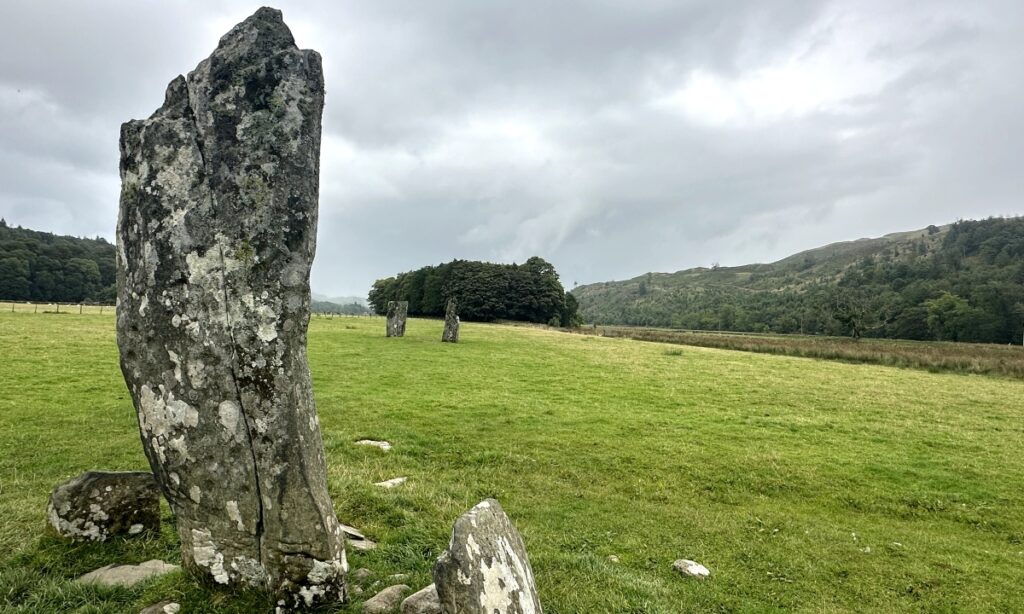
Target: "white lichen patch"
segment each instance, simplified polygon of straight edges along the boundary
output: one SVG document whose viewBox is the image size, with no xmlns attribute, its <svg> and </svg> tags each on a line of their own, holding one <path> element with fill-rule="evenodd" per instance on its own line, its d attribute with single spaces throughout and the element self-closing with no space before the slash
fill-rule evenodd
<svg viewBox="0 0 1024 614">
<path fill-rule="evenodd" d="M 198 360 L 195 360 L 186 364 L 186 369 L 190 385 L 194 388 L 201 389 L 205 387 L 207 382 L 205 373 L 206 367 L 202 361 Z"/>
<path fill-rule="evenodd" d="M 260 305 L 256 310 L 258 318 L 257 331 L 257 335 L 263 342 L 268 343 L 276 339 L 278 335 L 277 328 L 277 313 L 268 305 Z"/>
<path fill-rule="evenodd" d="M 194 562 L 199 566 L 208 568 L 215 581 L 222 584 L 227 584 L 230 579 L 224 567 L 224 558 L 222 553 L 218 551 L 216 545 L 212 539 L 212 534 L 206 530 L 199 530 L 192 528 L 191 532 L 192 538 L 192 553 Z"/>
<path fill-rule="evenodd" d="M 163 436 L 173 433 L 182 428 L 193 428 L 198 425 L 199 415 L 198 410 L 182 400 L 178 399 L 161 384 L 158 388 L 159 394 L 155 393 L 149 385 L 143 385 L 140 390 L 140 410 L 139 414 L 140 424 L 143 430 L 152 437 Z"/>
<path fill-rule="evenodd" d="M 130 535 L 136 535 L 140 533 L 144 530 L 144 525 L 140 524 L 134 524 L 130 526 L 128 533 Z"/>
<path fill-rule="evenodd" d="M 201 490 L 198 486 L 192 485 L 189 490 L 189 496 L 191 500 L 197 504 L 201 503 L 202 494 Z"/>
<path fill-rule="evenodd" d="M 171 350 L 167 350 L 169 358 L 174 366 L 174 378 L 179 384 L 183 383 L 182 376 L 181 362 L 177 353 Z"/>
<path fill-rule="evenodd" d="M 245 526 L 243 521 L 236 501 L 226 501 L 225 507 L 230 520 L 236 523 L 237 531 L 245 532 Z"/>
<path fill-rule="evenodd" d="M 240 412 L 240 407 L 237 402 L 230 400 L 224 400 L 218 406 L 218 414 L 220 422 L 225 430 L 225 439 L 235 438 L 237 435 Z"/>
</svg>

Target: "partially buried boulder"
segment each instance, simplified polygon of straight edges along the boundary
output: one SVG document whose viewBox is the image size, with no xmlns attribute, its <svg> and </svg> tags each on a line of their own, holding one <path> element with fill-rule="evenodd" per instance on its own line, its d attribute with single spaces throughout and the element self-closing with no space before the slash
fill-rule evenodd
<svg viewBox="0 0 1024 614">
<path fill-rule="evenodd" d="M 403 601 L 401 605 L 401 614 L 441 614 L 441 608 L 435 584 L 431 584 L 410 596 Z"/>
<path fill-rule="evenodd" d="M 127 564 L 123 565 L 109 565 L 85 574 L 78 579 L 79 583 L 107 586 L 118 586 L 129 587 L 152 578 L 180 570 L 179 566 L 153 559 L 136 565 Z"/>
<path fill-rule="evenodd" d="M 160 524 L 159 489 L 152 473 L 144 472 L 110 472 L 88 471 L 56 487 L 51 495 L 48 507 L 48 519 L 51 526 L 63 537 L 78 540 L 103 541 L 114 536 L 135 536 L 147 531 L 158 531 Z"/>
<path fill-rule="evenodd" d="M 455 521 L 448 550 L 440 556 L 433 569 L 433 575 L 442 611 L 446 614 L 540 614 L 542 610 L 524 543 L 521 536 L 496 500 L 488 498 Z"/>
<path fill-rule="evenodd" d="M 288 609 L 344 599 L 345 558 L 342 535 L 327 489 L 325 457 L 307 360 L 307 335 L 310 301 L 309 274 L 315 251 L 324 81 L 320 54 L 298 48 L 279 11 L 263 7 L 223 36 L 214 52 L 185 77 L 179 76 L 168 85 L 163 106 L 147 119 L 126 122 L 121 129 L 121 193 L 117 235 L 118 293 L 117 330 L 122 370 L 136 409 L 144 450 L 176 518 L 184 565 L 214 583 L 249 586 L 279 592 Z"/>
</svg>

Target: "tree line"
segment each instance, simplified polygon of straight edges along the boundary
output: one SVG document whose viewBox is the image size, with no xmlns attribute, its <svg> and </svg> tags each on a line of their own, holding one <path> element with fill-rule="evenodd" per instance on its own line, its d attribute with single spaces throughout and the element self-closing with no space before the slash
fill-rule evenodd
<svg viewBox="0 0 1024 614">
<path fill-rule="evenodd" d="M 5 220 L 0 219 L 0 300 L 78 303 L 113 303 L 116 299 L 116 279 L 115 246 L 102 238 L 88 239 L 56 235 L 8 225 Z"/>
<path fill-rule="evenodd" d="M 409 301 L 409 315 L 435 317 L 443 316 L 448 298 L 456 298 L 460 319 L 474 321 L 515 320 L 569 327 L 578 324 L 577 305 L 575 297 L 565 292 L 554 266 L 539 257 L 532 257 L 522 264 L 498 264 L 478 261 L 456 260 L 435 266 L 428 266 L 376 281 L 369 293 L 369 302 L 376 313 L 385 314 L 388 301 Z"/>
<path fill-rule="evenodd" d="M 590 285 L 576 290 L 583 317 L 589 322 L 725 331 L 819 334 L 842 336 L 1021 344 L 1024 325 L 1024 218 L 991 218 L 984 220 L 958 222 L 945 229 L 931 227 L 919 237 L 872 242 L 853 259 L 831 258 L 822 250 L 799 258 L 795 257 L 771 265 L 693 270 L 670 275 L 649 274 L 627 282 Z"/>
</svg>

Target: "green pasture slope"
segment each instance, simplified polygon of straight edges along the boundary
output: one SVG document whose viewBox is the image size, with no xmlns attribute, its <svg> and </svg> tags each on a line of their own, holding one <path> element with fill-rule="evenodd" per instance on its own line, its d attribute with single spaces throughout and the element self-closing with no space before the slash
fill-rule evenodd
<svg viewBox="0 0 1024 614">
<path fill-rule="evenodd" d="M 452 520 L 484 497 L 498 497 L 525 537 L 547 614 L 811 611 L 1024 612 L 1024 383 L 1012 379 L 938 373 L 571 335 L 539 329 L 464 324 L 460 345 L 440 344 L 441 322 L 412 319 L 405 339 L 386 339 L 381 318 L 314 319 L 310 336 L 310 358 L 328 458 L 331 491 L 339 516 L 381 543 L 375 552 L 349 554 L 352 566 L 370 568 L 378 580 L 407 571 L 414 589 L 429 584 L 432 561 L 445 548 Z M 67 545 L 44 534 L 46 497 L 55 484 L 86 469 L 144 469 L 132 408 L 117 366 L 112 315 L 0 313 L 0 612 L 133 612 L 164 597 L 181 601 L 184 612 L 260 612 L 270 608 L 260 595 L 231 596 L 174 575 L 131 591 L 78 587 L 71 578 L 104 564 L 153 558 L 180 561 L 168 511 L 161 536 L 96 545 Z M 698 559 L 713 571 L 707 582 L 683 579 L 670 570 L 676 558 Z M 388 453 L 351 443 L 364 438 L 386 438 L 396 446 Z M 411 480 L 393 491 L 376 488 L 372 482 L 403 475 Z M 338 612 L 355 612 L 368 591 Z"/>
</svg>

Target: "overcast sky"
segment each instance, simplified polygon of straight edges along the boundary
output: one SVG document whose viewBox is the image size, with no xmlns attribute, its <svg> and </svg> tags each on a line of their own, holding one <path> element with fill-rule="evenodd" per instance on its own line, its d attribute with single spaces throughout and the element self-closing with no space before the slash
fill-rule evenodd
<svg viewBox="0 0 1024 614">
<path fill-rule="evenodd" d="M 822 244 L 972 218 L 1024 214 L 1024 1 L 695 1 L 485 2 L 391 1 L 314 2 L 278 2 L 300 46 L 323 55 L 327 88 L 321 166 L 321 219 L 312 287 L 320 293 L 365 295 L 373 279 L 456 258 L 512 262 L 538 255 L 554 263 L 566 286 L 699 266 L 771 261 Z M 221 35 L 259 6 L 231 1 L 0 0 L 0 214 L 10 223 L 58 233 L 113 238 L 119 188 L 117 142 L 120 122 L 148 116 L 161 104 L 166 83 L 207 57 Z"/>
</svg>

